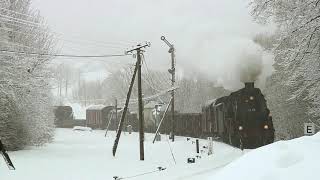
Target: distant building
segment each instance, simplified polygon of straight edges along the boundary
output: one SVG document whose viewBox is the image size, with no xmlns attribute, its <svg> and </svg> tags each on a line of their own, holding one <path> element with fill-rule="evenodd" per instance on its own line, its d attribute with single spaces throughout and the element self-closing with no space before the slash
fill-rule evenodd
<svg viewBox="0 0 320 180">
<path fill-rule="evenodd" d="M 86 110 L 86 126 L 93 128 L 105 129 L 109 120 L 110 113 L 114 108 L 113 106 L 97 105 L 91 105 L 93 106 L 89 106 Z"/>
</svg>

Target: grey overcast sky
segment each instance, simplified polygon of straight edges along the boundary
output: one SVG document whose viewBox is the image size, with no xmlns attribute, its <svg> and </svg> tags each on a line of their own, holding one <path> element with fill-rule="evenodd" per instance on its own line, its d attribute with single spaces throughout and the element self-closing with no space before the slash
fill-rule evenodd
<svg viewBox="0 0 320 180">
<path fill-rule="evenodd" d="M 165 35 L 169 41 L 176 45 L 177 53 L 177 68 L 184 74 L 196 72 L 210 71 L 210 68 L 217 73 L 206 72 L 210 77 L 217 76 L 217 74 L 225 62 L 232 58 L 234 50 L 238 48 L 237 42 L 248 41 L 256 34 L 268 29 L 253 22 L 248 9 L 248 1 L 242 0 L 134 0 L 33 0 L 33 7 L 39 9 L 41 14 L 47 21 L 52 30 L 62 34 L 61 39 L 65 39 L 69 41 L 61 41 L 59 47 L 63 53 L 84 54 L 98 54 L 123 53 L 126 48 L 129 48 L 137 43 L 147 41 L 151 41 L 151 47 L 146 50 L 145 56 L 151 68 L 165 70 L 169 67 L 169 59 L 168 48 L 160 39 L 160 35 Z M 123 58 L 114 58 L 106 60 L 111 63 L 101 63 L 94 61 L 93 65 L 86 64 L 85 68 L 91 68 L 92 71 L 103 71 L 119 63 L 133 63 L 135 60 L 129 57 Z M 65 60 L 59 61 L 70 62 L 83 65 L 82 61 L 78 60 L 69 61 Z M 100 41 L 104 41 L 103 45 Z"/>
</svg>

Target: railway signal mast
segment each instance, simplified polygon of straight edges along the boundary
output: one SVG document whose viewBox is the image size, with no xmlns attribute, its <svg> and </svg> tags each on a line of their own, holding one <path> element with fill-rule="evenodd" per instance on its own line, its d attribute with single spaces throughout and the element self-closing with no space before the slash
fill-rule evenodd
<svg viewBox="0 0 320 180">
<path fill-rule="evenodd" d="M 175 74 L 175 50 L 174 45 L 167 41 L 165 37 L 166 36 L 161 36 L 161 40 L 165 42 L 169 47 L 169 51 L 168 51 L 171 55 L 171 69 L 168 69 L 168 71 L 171 75 L 171 84 L 172 88 L 171 95 L 171 105 L 172 121 L 172 125 L 171 136 L 172 142 L 174 142 L 175 136 L 175 128 L 176 124 L 175 119 L 174 105 L 175 103 L 174 98 L 175 92 L 174 92 Z"/>
</svg>

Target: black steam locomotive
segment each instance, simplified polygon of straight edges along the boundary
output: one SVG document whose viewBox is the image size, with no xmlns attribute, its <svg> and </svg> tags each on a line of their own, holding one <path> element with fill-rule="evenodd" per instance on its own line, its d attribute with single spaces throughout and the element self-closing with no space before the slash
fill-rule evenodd
<svg viewBox="0 0 320 180">
<path fill-rule="evenodd" d="M 222 97 L 212 101 L 203 107 L 202 114 L 203 123 L 207 123 L 210 128 L 209 132 L 216 136 L 221 137 L 224 142 L 239 148 L 255 148 L 274 142 L 274 129 L 272 121 L 272 117 L 268 108 L 267 109 L 266 101 L 259 88 L 254 88 L 254 83 L 245 83 L 245 87 L 237 91 L 232 93 L 228 96 Z"/>
</svg>

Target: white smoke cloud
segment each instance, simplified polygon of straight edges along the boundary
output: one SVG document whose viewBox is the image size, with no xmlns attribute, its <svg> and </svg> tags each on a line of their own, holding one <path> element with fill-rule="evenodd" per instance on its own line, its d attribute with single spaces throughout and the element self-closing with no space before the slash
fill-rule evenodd
<svg viewBox="0 0 320 180">
<path fill-rule="evenodd" d="M 193 51 L 198 51 L 197 55 L 183 57 L 182 59 L 188 61 L 188 65 L 183 67 L 184 76 L 192 76 L 192 73 L 199 72 L 221 85 L 227 89 L 232 90 L 238 89 L 244 86 L 243 82 L 255 82 L 257 87 L 264 87 L 264 84 L 267 77 L 271 75 L 272 71 L 273 58 L 272 54 L 266 52 L 257 44 L 247 38 L 232 37 L 232 39 L 228 38 L 224 39 L 216 39 L 216 41 L 208 42 L 198 50 L 200 48 L 193 48 Z"/>
</svg>

